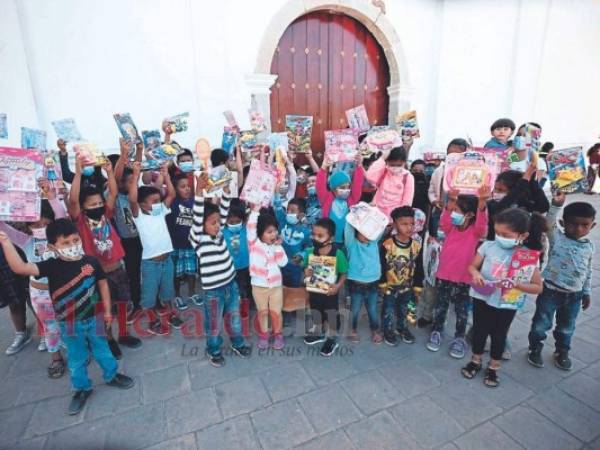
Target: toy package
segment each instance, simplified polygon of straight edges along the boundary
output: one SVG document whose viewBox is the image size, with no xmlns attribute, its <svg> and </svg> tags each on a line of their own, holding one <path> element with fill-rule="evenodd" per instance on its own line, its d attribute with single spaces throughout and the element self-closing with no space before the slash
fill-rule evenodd
<svg viewBox="0 0 600 450">
<path fill-rule="evenodd" d="M 288 152 L 288 138 L 286 132 L 281 132 L 279 133 L 271 133 L 268 138 L 268 145 L 271 152 L 274 152 L 276 177 L 278 185 L 285 181 L 287 171 L 286 164 L 286 159 Z"/>
<path fill-rule="evenodd" d="M 25 127 L 21 127 L 21 147 L 24 149 L 31 149 L 46 150 L 47 133 L 42 130 L 33 129 Z"/>
<path fill-rule="evenodd" d="M 367 133 L 370 129 L 370 125 L 366 109 L 363 103 L 362 105 L 350 109 L 345 112 L 349 128 L 356 130 L 359 135 Z"/>
<path fill-rule="evenodd" d="M 210 170 L 211 166 L 210 157 L 212 150 L 210 144 L 208 140 L 203 138 L 197 140 L 195 148 L 196 153 L 201 163 L 201 168 L 204 172 Z"/>
<path fill-rule="evenodd" d="M 248 110 L 249 115 L 251 130 L 258 134 L 267 130 L 266 125 L 264 117 L 262 113 L 256 110 Z"/>
<path fill-rule="evenodd" d="M 244 130 L 240 132 L 239 140 L 242 152 L 251 152 L 256 150 L 257 144 L 256 134 L 251 130 Z"/>
<path fill-rule="evenodd" d="M 388 217 L 376 207 L 360 201 L 358 204 L 351 206 L 346 219 L 349 224 L 370 240 L 375 240 L 382 235 L 389 222 Z"/>
<path fill-rule="evenodd" d="M 82 137 L 75 122 L 74 118 L 68 118 L 51 122 L 56 134 L 58 138 L 63 140 L 67 142 L 74 142 L 81 141 Z"/>
<path fill-rule="evenodd" d="M 0 116 L 0 138 L 5 139 L 9 138 L 8 137 L 7 120 L 7 116 L 5 113 L 1 113 Z"/>
<path fill-rule="evenodd" d="M 66 197 L 66 187 L 62 177 L 62 172 L 58 155 L 56 152 L 52 151 L 41 152 L 43 160 L 43 176 L 48 180 L 50 187 L 61 201 Z"/>
<path fill-rule="evenodd" d="M 588 184 L 586 176 L 586 170 L 582 147 L 572 147 L 570 148 L 555 150 L 549 153 L 546 159 L 548 167 L 548 175 L 554 188 L 568 194 L 579 192 L 584 192 L 588 190 Z"/>
<path fill-rule="evenodd" d="M 138 130 L 129 113 L 125 113 L 121 114 L 115 113 L 113 116 L 116 122 L 118 128 L 121 133 L 123 138 L 134 143 L 142 142 L 139 136 Z M 135 149 L 132 145 L 132 154 L 128 155 L 130 159 L 134 159 L 135 155 Z"/>
<path fill-rule="evenodd" d="M 510 169 L 510 161 L 509 159 L 511 151 L 510 148 L 494 148 L 478 147 L 474 147 L 472 151 L 485 154 L 495 155 L 497 159 L 499 167 L 498 173 L 505 171 Z"/>
<path fill-rule="evenodd" d="M 237 172 L 227 170 L 224 166 L 220 166 L 209 171 L 209 182 L 213 183 L 209 189 L 204 191 L 204 198 L 218 198 L 222 197 L 224 193 L 223 190 L 226 185 L 228 186 L 230 193 L 227 195 L 232 198 L 237 198 L 239 190 L 238 185 L 238 176 Z"/>
<path fill-rule="evenodd" d="M 232 111 L 228 110 L 223 112 L 223 114 L 229 126 L 233 128 L 237 128 L 239 127 Z"/>
<path fill-rule="evenodd" d="M 109 162 L 106 157 L 103 153 L 99 151 L 95 145 L 91 143 L 82 142 L 80 143 L 74 144 L 73 148 L 74 148 L 76 155 L 83 157 L 83 166 L 101 166 Z"/>
<path fill-rule="evenodd" d="M 250 169 L 243 188 L 240 198 L 249 203 L 261 205 L 263 207 L 268 207 L 271 203 L 276 187 L 276 177 L 271 168 L 257 159 L 251 161 Z"/>
<path fill-rule="evenodd" d="M 311 253 L 308 257 L 308 268 L 312 269 L 312 274 L 307 281 L 306 286 L 306 291 L 325 294 L 329 291 L 329 288 L 335 284 L 337 280 L 336 267 L 336 256 L 318 256 Z"/>
<path fill-rule="evenodd" d="M 225 126 L 224 129 L 222 139 L 221 148 L 225 151 L 230 155 L 235 154 L 235 148 L 237 143 L 238 135 L 237 130 L 231 127 Z"/>
<path fill-rule="evenodd" d="M 541 129 L 531 124 L 527 124 L 525 127 L 525 142 L 526 148 L 530 149 L 537 153 L 541 150 Z"/>
<path fill-rule="evenodd" d="M 401 135 L 413 138 L 419 138 L 420 134 L 417 119 L 417 114 L 415 110 L 407 112 L 398 114 L 395 121 L 399 126 L 401 131 Z"/>
<path fill-rule="evenodd" d="M 37 180 L 43 175 L 43 160 L 41 152 L 34 152 L 24 149 L 0 147 L 0 221 L 32 222 L 40 219 L 41 198 Z"/>
<path fill-rule="evenodd" d="M 430 163 L 428 162 L 444 161 L 446 158 L 446 154 L 445 152 L 433 151 L 425 151 L 423 154 L 423 158 L 425 162 Z"/>
<path fill-rule="evenodd" d="M 524 248 L 520 248 L 514 251 L 511 259 L 506 280 L 503 280 L 506 287 L 502 287 L 501 291 L 502 295 L 500 301 L 499 307 L 520 308 L 522 307 L 527 296 L 521 291 L 513 287 L 517 284 L 530 282 L 534 272 L 538 265 L 540 253 L 541 252 Z"/>
<path fill-rule="evenodd" d="M 498 173 L 499 164 L 496 156 L 492 154 L 485 154 L 474 152 L 468 152 L 464 153 L 455 153 L 447 155 L 444 173 L 444 190 L 447 192 L 456 189 L 462 194 L 477 195 L 479 188 L 483 185 L 493 187 Z"/>
<path fill-rule="evenodd" d="M 189 114 L 190 113 L 187 112 L 163 119 L 163 127 L 168 130 L 172 133 L 177 133 L 187 131 L 188 127 Z"/>
<path fill-rule="evenodd" d="M 430 286 L 435 286 L 436 276 L 439 265 L 439 258 L 442 247 L 441 241 L 436 238 L 430 236 L 427 240 L 427 244 L 424 250 L 423 257 L 424 277 L 424 281 Z"/>
<path fill-rule="evenodd" d="M 313 121 L 313 116 L 286 115 L 286 127 L 289 143 L 289 151 L 295 153 L 310 153 L 311 136 Z"/>
<path fill-rule="evenodd" d="M 144 147 L 146 152 L 149 152 L 155 149 L 161 145 L 161 135 L 159 130 L 155 129 L 156 130 L 142 130 L 142 139 Z"/>
<path fill-rule="evenodd" d="M 374 126 L 369 131 L 365 140 L 367 146 L 372 153 L 376 153 L 388 150 L 402 145 L 402 141 L 398 131 L 391 129 L 387 126 Z"/>
<path fill-rule="evenodd" d="M 325 154 L 331 162 L 353 161 L 355 159 L 358 148 L 358 135 L 356 129 L 341 129 L 339 130 L 329 130 L 324 132 L 325 140 Z"/>
</svg>

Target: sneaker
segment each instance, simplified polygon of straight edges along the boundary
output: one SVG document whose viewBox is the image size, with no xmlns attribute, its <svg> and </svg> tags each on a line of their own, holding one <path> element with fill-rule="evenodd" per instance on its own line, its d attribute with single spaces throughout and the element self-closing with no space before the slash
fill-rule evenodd
<svg viewBox="0 0 600 450">
<path fill-rule="evenodd" d="M 137 348 L 141 347 L 142 343 L 142 341 L 138 338 L 134 336 L 130 335 L 119 336 L 118 341 L 119 345 L 125 346 L 125 347 L 134 349 Z"/>
<path fill-rule="evenodd" d="M 431 351 L 435 352 L 439 351 L 441 344 L 441 333 L 437 331 L 433 331 L 430 336 L 429 340 L 426 345 L 426 348 Z"/>
<path fill-rule="evenodd" d="M 284 338 L 282 334 L 276 334 L 273 341 L 272 346 L 273 350 L 282 350 L 285 346 L 285 342 Z"/>
<path fill-rule="evenodd" d="M 412 344 L 415 342 L 415 338 L 413 334 L 407 329 L 403 330 L 405 331 L 401 331 L 399 335 L 403 343 Z"/>
<path fill-rule="evenodd" d="M 252 350 L 250 346 L 244 345 L 243 345 L 239 347 L 234 347 L 231 345 L 230 347 L 233 352 L 238 356 L 245 359 L 249 357 L 251 354 Z"/>
<path fill-rule="evenodd" d="M 80 390 L 75 392 L 72 398 L 68 408 L 68 415 L 75 415 L 79 413 L 84 407 L 86 403 L 88 397 L 92 394 L 93 390 L 92 389 L 88 390 Z"/>
<path fill-rule="evenodd" d="M 339 346 L 339 345 L 336 339 L 331 338 L 327 338 L 321 348 L 320 353 L 323 356 L 329 357 L 329 356 L 333 355 Z"/>
<path fill-rule="evenodd" d="M 511 348 L 510 342 L 507 340 L 505 344 L 505 348 L 502 355 L 502 360 L 511 360 L 512 357 Z"/>
<path fill-rule="evenodd" d="M 374 344 L 380 344 L 383 342 L 383 338 L 380 332 L 376 331 L 373 331 L 372 333 L 372 337 L 371 339 Z"/>
<path fill-rule="evenodd" d="M 541 354 L 541 350 L 529 350 L 528 354 L 527 359 L 528 362 L 535 367 L 542 368 L 544 367 L 544 363 Z"/>
<path fill-rule="evenodd" d="M 307 345 L 314 345 L 320 343 L 325 342 L 326 338 L 325 336 L 321 335 L 308 335 L 304 337 L 304 343 Z"/>
<path fill-rule="evenodd" d="M 465 356 L 467 348 L 467 344 L 464 338 L 458 337 L 450 341 L 449 348 L 449 352 L 450 356 L 457 359 L 461 359 Z"/>
<path fill-rule="evenodd" d="M 353 343 L 359 343 L 360 341 L 360 337 L 356 331 L 353 331 L 349 334 L 348 339 L 349 341 Z"/>
<path fill-rule="evenodd" d="M 179 297 L 175 297 L 174 300 L 175 307 L 180 311 L 184 311 L 188 309 L 189 307 L 188 305 L 183 298 Z"/>
<path fill-rule="evenodd" d="M 257 349 L 258 348 L 262 350 L 267 349 L 269 346 L 269 339 L 268 335 L 263 335 L 258 337 L 257 345 Z"/>
<path fill-rule="evenodd" d="M 562 370 L 568 371 L 572 369 L 572 362 L 570 358 L 569 359 L 568 351 L 558 351 L 554 353 L 554 362 L 555 366 Z"/>
<path fill-rule="evenodd" d="M 152 334 L 162 336 L 169 334 L 168 331 L 167 327 L 163 327 L 161 321 L 159 320 L 154 320 L 154 321 L 150 323 L 148 328 L 147 331 Z"/>
<path fill-rule="evenodd" d="M 112 354 L 116 360 L 120 360 L 122 357 L 122 352 L 116 340 L 115 340 L 111 338 L 109 339 L 108 340 L 108 345 Z"/>
<path fill-rule="evenodd" d="M 168 317 L 168 322 L 171 327 L 175 329 L 181 329 L 183 322 L 175 313 L 173 313 Z"/>
<path fill-rule="evenodd" d="M 143 311 L 142 309 L 138 307 L 131 310 L 127 315 L 126 320 L 126 324 L 129 325 L 134 323 L 141 315 Z"/>
<path fill-rule="evenodd" d="M 384 339 L 385 343 L 391 346 L 397 346 L 398 344 L 397 338 L 395 333 L 391 331 L 387 332 L 384 332 Z"/>
<path fill-rule="evenodd" d="M 31 341 L 32 337 L 29 331 L 27 330 L 23 332 L 16 332 L 14 339 L 11 345 L 7 348 L 5 352 L 7 355 L 11 355 L 15 354 L 19 352 Z"/>
<path fill-rule="evenodd" d="M 417 321 L 417 327 L 420 328 L 425 328 L 431 326 L 433 322 L 430 320 L 425 319 L 423 318 L 419 318 Z"/>
<path fill-rule="evenodd" d="M 38 345 L 37 349 L 39 352 L 43 352 L 47 351 L 47 347 L 46 340 L 44 336 L 43 335 L 40 339 L 39 345 Z"/>
<path fill-rule="evenodd" d="M 225 364 L 225 359 L 220 351 L 219 353 L 212 354 L 206 353 L 206 355 L 208 359 L 210 364 L 214 367 L 220 368 L 224 366 Z"/>
<path fill-rule="evenodd" d="M 200 307 L 204 305 L 204 298 L 202 295 L 198 294 L 193 294 L 190 299 L 195 306 Z"/>
<path fill-rule="evenodd" d="M 132 388 L 135 384 L 135 382 L 132 378 L 122 374 L 117 373 L 114 378 L 110 381 L 106 383 L 108 386 L 115 387 L 121 389 L 128 389 Z"/>
</svg>

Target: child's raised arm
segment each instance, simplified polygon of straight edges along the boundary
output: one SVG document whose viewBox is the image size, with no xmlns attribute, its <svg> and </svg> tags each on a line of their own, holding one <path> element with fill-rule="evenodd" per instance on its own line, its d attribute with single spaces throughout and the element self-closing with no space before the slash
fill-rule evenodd
<svg viewBox="0 0 600 450">
<path fill-rule="evenodd" d="M 230 189 L 228 184 L 223 189 L 223 194 L 219 203 L 220 222 L 221 226 L 226 226 L 226 220 L 228 215 L 231 202 L 231 194 Z"/>
<path fill-rule="evenodd" d="M 138 196 L 138 187 L 139 179 L 141 171 L 141 163 L 136 161 L 133 165 L 133 175 L 130 180 L 130 183 L 128 189 L 128 197 L 130 204 L 130 206 L 133 217 L 137 217 L 139 213 Z"/>
<path fill-rule="evenodd" d="M 122 138 L 119 139 L 120 147 L 120 154 L 119 158 L 116 163 L 114 169 L 114 175 L 116 180 L 121 180 L 128 159 L 129 149 L 131 145 L 131 142 Z M 136 152 L 136 162 L 137 160 L 137 150 Z M 140 162 L 141 160 L 141 154 L 140 156 Z"/>
<path fill-rule="evenodd" d="M 113 170 L 111 163 L 110 162 L 102 166 L 107 175 L 107 179 L 108 195 L 106 201 L 106 207 L 111 210 L 113 210 L 115 205 L 118 193 L 118 189 Z"/>
<path fill-rule="evenodd" d="M 189 240 L 191 244 L 195 247 L 200 243 L 201 236 L 203 233 L 204 209 L 204 201 L 203 194 L 204 190 L 208 185 L 208 175 L 206 172 L 202 172 L 196 176 L 196 188 L 193 209 L 193 220 L 192 227 L 190 231 Z"/>
<path fill-rule="evenodd" d="M 476 214 L 475 225 L 475 232 L 479 238 L 485 238 L 487 235 L 488 227 L 488 223 L 487 202 L 491 196 L 491 187 L 484 185 L 482 185 L 479 190 L 478 195 L 478 209 Z"/>
<path fill-rule="evenodd" d="M 77 155 L 76 162 L 76 169 L 68 199 L 67 207 L 69 214 L 73 220 L 77 219 L 80 213 L 80 208 L 79 201 L 81 182 L 81 176 L 82 167 L 81 158 Z"/>
<path fill-rule="evenodd" d="M 10 268 L 15 274 L 25 276 L 39 276 L 39 271 L 37 264 L 28 263 L 22 260 L 6 233 L 0 231 L 0 244 L 2 247 L 7 262 Z"/>
<path fill-rule="evenodd" d="M 176 192 L 171 180 L 168 170 L 167 164 L 163 164 L 161 168 L 161 174 L 164 180 L 167 190 L 166 195 L 163 201 L 167 208 L 170 208 L 176 196 Z"/>
<path fill-rule="evenodd" d="M 306 155 L 306 157 L 308 161 L 311 168 L 315 174 L 319 172 L 320 168 L 316 161 L 315 160 L 312 151 L 312 149 L 310 149 L 310 150 Z"/>
<path fill-rule="evenodd" d="M 360 153 L 357 156 L 356 161 L 357 165 L 352 178 L 351 185 L 351 190 L 350 195 L 348 199 L 348 206 L 351 206 L 359 202 L 362 195 L 362 190 L 365 176 L 363 167 L 362 166 L 362 159 Z"/>
<path fill-rule="evenodd" d="M 258 240 L 257 231 L 257 224 L 259 213 L 259 206 L 252 204 L 250 206 L 252 210 L 248 218 L 248 221 L 246 226 L 247 234 L 247 239 L 250 246 L 254 244 Z"/>
</svg>

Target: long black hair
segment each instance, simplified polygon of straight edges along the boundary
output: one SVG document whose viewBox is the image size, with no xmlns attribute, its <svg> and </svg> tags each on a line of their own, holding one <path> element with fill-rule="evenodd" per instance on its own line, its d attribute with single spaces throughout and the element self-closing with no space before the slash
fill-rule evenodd
<svg viewBox="0 0 600 450">
<path fill-rule="evenodd" d="M 529 249 L 541 251 L 543 248 L 542 235 L 548 231 L 546 218 L 540 214 L 536 213 L 530 213 L 523 209 L 519 208 L 509 208 L 497 214 L 494 218 L 495 224 L 502 224 L 506 225 L 513 231 L 520 234 L 529 233 L 528 237 L 522 244 Z"/>
</svg>

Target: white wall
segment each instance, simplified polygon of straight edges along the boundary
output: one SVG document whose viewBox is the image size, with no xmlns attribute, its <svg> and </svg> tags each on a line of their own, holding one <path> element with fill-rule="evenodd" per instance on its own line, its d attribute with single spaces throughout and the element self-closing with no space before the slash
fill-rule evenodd
<svg viewBox="0 0 600 450">
<path fill-rule="evenodd" d="M 20 145 L 20 125 L 46 128 L 52 142 L 55 138 L 50 122 L 58 118 L 75 117 L 83 134 L 103 148 L 116 148 L 117 132 L 111 113 L 130 111 L 140 129 L 157 128 L 165 116 L 188 110 L 191 114 L 191 130 L 176 139 L 191 147 L 198 136 L 208 137 L 214 145 L 220 145 L 224 109 L 233 109 L 241 121 L 251 100 L 244 76 L 253 73 L 264 31 L 275 12 L 290 3 L 286 0 L 221 0 L 215 3 L 196 0 L 108 0 L 98 1 L 58 0 L 0 0 L 0 112 L 8 112 L 9 140 L 0 144 Z M 600 129 L 598 118 L 600 61 L 597 57 L 600 38 L 600 3 L 593 0 L 506 0 L 500 4 L 491 0 L 387 0 L 387 16 L 402 41 L 414 91 L 413 103 L 419 112 L 423 136 L 417 146 L 444 148 L 451 138 L 468 134 L 479 144 L 489 137 L 489 124 L 498 117 L 509 116 L 519 123 L 529 120 L 541 122 L 544 128 L 543 138 L 559 143 L 589 143 L 597 139 Z"/>
</svg>

